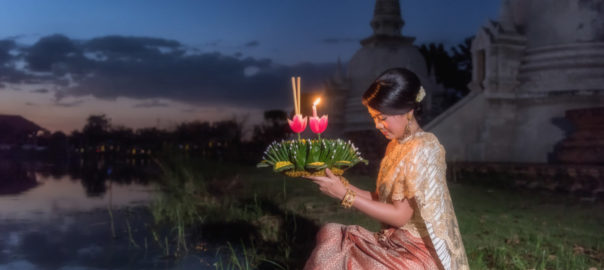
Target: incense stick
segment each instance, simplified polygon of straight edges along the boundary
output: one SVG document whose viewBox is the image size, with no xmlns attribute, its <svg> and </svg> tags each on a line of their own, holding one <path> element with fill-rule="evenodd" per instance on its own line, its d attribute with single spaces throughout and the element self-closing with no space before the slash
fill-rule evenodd
<svg viewBox="0 0 604 270">
<path fill-rule="evenodd" d="M 300 80 L 301 80 L 299 76 L 297 78 L 297 85 L 298 97 L 297 102 L 298 100 L 298 111 L 299 115 L 301 113 L 300 111 L 301 107 L 300 109 L 301 101 L 301 86 L 300 88 L 301 83 Z"/>
<path fill-rule="evenodd" d="M 296 86 L 296 81 L 295 77 L 292 77 L 291 80 L 292 84 L 292 88 L 294 101 L 294 108 L 295 112 L 293 113 L 297 114 L 299 113 L 298 110 L 299 110 L 298 107 L 297 95 Z"/>
</svg>

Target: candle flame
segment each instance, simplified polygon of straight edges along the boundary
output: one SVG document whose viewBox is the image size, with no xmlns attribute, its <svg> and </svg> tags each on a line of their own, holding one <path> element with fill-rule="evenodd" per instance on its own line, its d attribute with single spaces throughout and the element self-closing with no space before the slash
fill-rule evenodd
<svg viewBox="0 0 604 270">
<path fill-rule="evenodd" d="M 320 96 L 319 98 L 318 98 L 314 101 L 313 106 L 315 106 L 319 104 L 321 100 Z"/>
</svg>

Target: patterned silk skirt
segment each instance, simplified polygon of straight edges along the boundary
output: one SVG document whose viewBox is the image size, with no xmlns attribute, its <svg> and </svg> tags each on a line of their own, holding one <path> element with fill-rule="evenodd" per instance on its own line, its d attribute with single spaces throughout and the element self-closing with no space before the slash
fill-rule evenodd
<svg viewBox="0 0 604 270">
<path fill-rule="evenodd" d="M 414 236 L 406 230 L 393 228 L 383 230 L 378 234 L 369 231 L 359 226 L 348 226 L 332 223 L 323 226 L 317 235 L 317 244 L 305 266 L 305 270 L 326 269 L 340 270 L 347 269 L 430 269 L 438 269 L 437 264 L 422 239 Z"/>
</svg>

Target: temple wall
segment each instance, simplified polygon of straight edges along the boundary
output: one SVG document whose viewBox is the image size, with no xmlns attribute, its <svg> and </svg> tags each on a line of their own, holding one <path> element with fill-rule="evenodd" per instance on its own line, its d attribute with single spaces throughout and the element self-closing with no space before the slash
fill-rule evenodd
<svg viewBox="0 0 604 270">
<path fill-rule="evenodd" d="M 547 100 L 541 99 L 537 99 L 519 100 L 518 107 L 515 141 L 512 149 L 514 154 L 509 159 L 518 162 L 548 162 L 556 144 L 563 140 L 567 134 L 566 129 L 569 125 L 564 118 L 567 110 L 586 108 L 602 107 L 604 104 L 604 95 L 590 95 L 570 97 L 566 96 L 551 98 Z"/>
<path fill-rule="evenodd" d="M 442 114 L 423 128 L 427 131 L 433 132 L 439 139 L 447 151 L 447 160 L 453 162 L 466 161 L 489 162 L 519 162 L 542 163 L 548 162 L 556 144 L 564 139 L 567 134 L 568 123 L 564 122 L 565 111 L 574 109 L 600 107 L 604 105 L 604 95 L 596 94 L 577 96 L 566 96 L 543 98 L 510 99 L 490 98 L 483 93 L 474 92 L 453 107 Z"/>
<path fill-rule="evenodd" d="M 472 159 L 481 159 L 484 155 L 484 144 L 481 143 L 481 137 L 484 136 L 483 131 L 482 112 L 486 111 L 486 100 L 483 93 L 477 92 L 471 92 L 470 94 L 422 128 L 425 130 L 434 133 L 445 148 L 447 161 L 464 161 Z"/>
<path fill-rule="evenodd" d="M 600 41 L 604 41 L 604 3 L 600 0 L 534 0 L 530 1 L 518 0 L 526 11 L 525 24 L 528 49 L 552 45 Z"/>
</svg>

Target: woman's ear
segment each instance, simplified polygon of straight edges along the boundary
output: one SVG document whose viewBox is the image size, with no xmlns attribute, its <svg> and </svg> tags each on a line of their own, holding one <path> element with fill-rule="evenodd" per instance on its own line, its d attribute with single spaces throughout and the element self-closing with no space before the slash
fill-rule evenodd
<svg viewBox="0 0 604 270">
<path fill-rule="evenodd" d="M 405 115 L 407 120 L 411 120 L 414 116 L 414 110 L 412 109 L 405 114 L 407 115 Z"/>
</svg>

